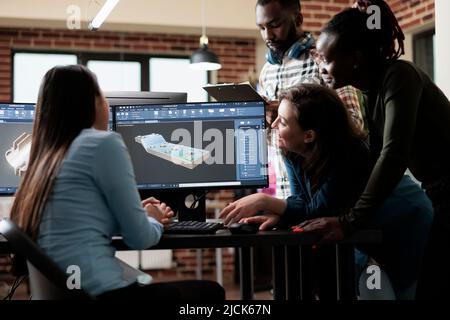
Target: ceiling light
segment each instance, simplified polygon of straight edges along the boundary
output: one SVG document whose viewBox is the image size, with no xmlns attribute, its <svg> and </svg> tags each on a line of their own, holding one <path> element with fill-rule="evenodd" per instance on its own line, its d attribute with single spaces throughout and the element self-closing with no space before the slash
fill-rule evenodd
<svg viewBox="0 0 450 320">
<path fill-rule="evenodd" d="M 92 30 L 98 30 L 103 23 L 115 7 L 118 4 L 119 0 L 107 0 L 103 6 L 95 17 L 89 25 L 89 29 Z"/>
<path fill-rule="evenodd" d="M 195 51 L 190 58 L 190 68 L 197 70 L 218 70 L 222 67 L 216 54 L 208 49 L 208 38 L 206 35 L 205 12 L 205 0 L 202 0 L 202 35 L 200 39 L 200 48 Z"/>
</svg>

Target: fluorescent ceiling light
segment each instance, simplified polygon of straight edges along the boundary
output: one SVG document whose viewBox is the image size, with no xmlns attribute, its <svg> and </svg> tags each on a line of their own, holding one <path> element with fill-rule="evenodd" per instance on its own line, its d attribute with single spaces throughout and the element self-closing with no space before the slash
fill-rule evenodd
<svg viewBox="0 0 450 320">
<path fill-rule="evenodd" d="M 106 2 L 92 21 L 89 25 L 89 29 L 92 30 L 96 30 L 100 28 L 100 27 L 106 19 L 117 4 L 118 4 L 119 0 L 107 0 Z"/>
</svg>

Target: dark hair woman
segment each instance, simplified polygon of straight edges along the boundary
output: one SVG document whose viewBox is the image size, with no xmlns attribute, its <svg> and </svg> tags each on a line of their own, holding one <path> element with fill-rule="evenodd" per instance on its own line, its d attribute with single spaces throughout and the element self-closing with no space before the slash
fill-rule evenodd
<svg viewBox="0 0 450 320">
<path fill-rule="evenodd" d="M 270 214 L 253 218 L 248 221 L 262 223 L 260 229 L 267 229 L 275 225 L 282 217 L 284 221 L 293 224 L 299 223 L 307 219 L 324 216 L 336 216 L 346 211 L 353 205 L 365 184 L 369 170 L 368 161 L 368 149 L 359 137 L 354 133 L 346 110 L 342 102 L 334 91 L 323 86 L 311 84 L 303 84 L 284 91 L 280 97 L 281 101 L 277 118 L 271 126 L 279 132 L 279 145 L 286 153 L 286 165 L 291 184 L 292 196 L 286 199 L 279 199 L 263 193 L 254 194 L 241 199 L 229 205 L 222 211 L 221 216 L 225 218 L 225 223 L 237 222 L 244 218 L 255 215 L 259 210 Z"/>
<path fill-rule="evenodd" d="M 221 217 L 225 219 L 226 224 L 240 221 L 260 224 L 260 230 L 267 230 L 280 223 L 287 225 L 295 225 L 309 219 L 325 216 L 338 216 L 352 207 L 361 192 L 367 180 L 369 169 L 368 149 L 364 142 L 355 134 L 348 113 L 341 100 L 334 91 L 323 86 L 312 84 L 303 84 L 289 89 L 281 93 L 278 116 L 271 126 L 278 132 L 278 145 L 285 153 L 285 162 L 292 195 L 286 199 L 279 199 L 263 193 L 257 193 L 240 199 L 227 206 L 221 213 Z M 315 292 L 322 299 L 331 299 L 335 293 L 329 285 L 336 280 L 329 268 L 332 254 L 326 247 L 313 254 L 318 266 L 315 271 Z M 264 212 L 264 215 L 254 216 L 259 212 Z"/>
<path fill-rule="evenodd" d="M 370 146 L 374 162 L 374 167 L 365 190 L 352 210 L 341 216 L 338 220 L 323 219 L 321 225 L 311 224 L 304 229 L 321 233 L 326 237 L 331 234 L 342 235 L 342 231 L 348 235 L 359 229 L 369 226 L 377 211 L 399 182 L 407 168 L 421 181 L 434 206 L 435 216 L 428 241 L 417 293 L 419 298 L 441 298 L 450 296 L 450 259 L 442 255 L 448 255 L 450 243 L 450 174 L 449 170 L 450 156 L 450 102 L 428 76 L 412 63 L 399 60 L 404 51 L 404 35 L 393 13 L 385 1 L 380 0 L 364 1 L 366 7 L 372 5 L 377 6 L 381 15 L 381 28 L 367 28 L 367 21 L 372 17 L 367 11 L 356 8 L 347 10 L 337 15 L 325 26 L 317 44 L 318 55 L 321 61 L 320 69 L 332 87 L 337 88 L 347 85 L 351 85 L 364 91 L 368 100 L 367 112 L 370 135 Z M 409 224 L 403 228 L 412 228 Z"/>
<path fill-rule="evenodd" d="M 28 167 L 13 204 L 11 218 L 44 249 L 50 258 L 65 271 L 70 266 L 78 266 L 81 273 L 81 287 L 93 296 L 108 299 L 184 299 L 183 292 L 188 294 L 187 299 L 208 298 L 220 300 L 224 298 L 224 291 L 218 284 L 211 282 L 186 282 L 182 283 L 139 285 L 136 276 L 124 278 L 123 264 L 115 256 L 115 250 L 111 243 L 112 235 L 122 234 L 125 244 L 134 249 L 144 249 L 156 244 L 162 235 L 163 225 L 173 213 L 166 205 L 152 198 L 140 202 L 130 159 L 120 135 L 107 131 L 109 108 L 94 74 L 82 65 L 54 67 L 46 73 L 41 86 L 38 99 L 32 137 L 32 145 Z"/>
</svg>

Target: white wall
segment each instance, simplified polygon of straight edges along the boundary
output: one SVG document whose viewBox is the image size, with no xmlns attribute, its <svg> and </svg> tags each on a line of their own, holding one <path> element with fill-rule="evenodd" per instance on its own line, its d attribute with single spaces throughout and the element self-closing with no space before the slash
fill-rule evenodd
<svg viewBox="0 0 450 320">
<path fill-rule="evenodd" d="M 401 57 L 401 59 L 413 62 L 413 55 L 414 57 L 413 50 L 413 34 L 411 33 L 405 33 L 405 43 L 404 41 L 405 47 L 405 55 Z"/>
<path fill-rule="evenodd" d="M 436 83 L 450 99 L 450 68 L 448 65 L 448 59 L 450 56 L 450 40 L 449 36 L 450 26 L 450 0 L 435 0 L 436 24 L 436 50 L 435 54 L 436 68 Z"/>
</svg>

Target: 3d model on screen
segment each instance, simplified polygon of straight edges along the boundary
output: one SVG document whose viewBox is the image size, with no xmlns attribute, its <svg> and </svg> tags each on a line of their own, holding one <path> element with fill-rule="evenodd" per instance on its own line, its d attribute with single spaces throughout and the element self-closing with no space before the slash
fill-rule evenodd
<svg viewBox="0 0 450 320">
<path fill-rule="evenodd" d="M 7 161 L 11 166 L 14 169 L 15 175 L 20 176 L 26 171 L 31 148 L 31 143 L 32 139 L 30 134 L 23 132 L 18 138 L 14 140 L 11 148 L 6 151 L 5 156 Z"/>
<path fill-rule="evenodd" d="M 148 135 L 135 137 L 135 141 L 141 144 L 148 153 L 169 161 L 175 164 L 180 165 L 189 169 L 193 169 L 204 161 L 206 161 L 210 156 L 210 152 L 206 150 L 198 149 L 166 142 L 162 136 L 158 134 L 150 134 Z"/>
</svg>

